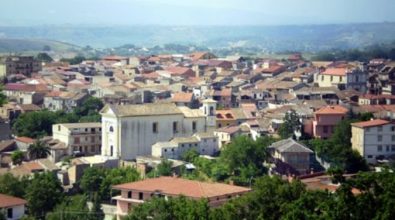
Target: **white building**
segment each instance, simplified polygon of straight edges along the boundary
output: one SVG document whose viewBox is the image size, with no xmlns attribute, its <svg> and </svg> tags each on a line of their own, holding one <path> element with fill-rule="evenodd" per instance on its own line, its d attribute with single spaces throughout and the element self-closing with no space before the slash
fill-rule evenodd
<svg viewBox="0 0 395 220">
<path fill-rule="evenodd" d="M 28 204 L 26 200 L 11 196 L 9 196 L 4 194 L 0 194 L 0 212 L 2 212 L 6 218 L 8 220 L 16 220 L 20 219 L 24 216 L 25 212 L 25 205 Z"/>
<path fill-rule="evenodd" d="M 179 159 L 187 151 L 191 149 L 196 149 L 199 154 L 204 155 L 213 155 L 219 151 L 218 138 L 212 134 L 208 133 L 198 133 L 190 137 L 180 137 L 174 138 L 170 141 L 166 142 L 159 142 L 152 145 L 152 156 L 160 158 L 173 159 Z"/>
<path fill-rule="evenodd" d="M 51 149 L 51 159 L 56 162 L 63 156 L 70 155 L 77 153 L 82 154 L 86 156 L 101 154 L 101 130 L 102 128 L 101 123 L 69 123 L 65 124 L 56 124 L 52 126 L 53 139 L 62 143 L 58 144 Z"/>
<path fill-rule="evenodd" d="M 395 124 L 388 121 L 384 120 L 377 119 L 363 122 L 353 123 L 352 126 L 352 139 L 351 137 L 352 148 L 360 153 L 360 155 L 366 159 L 370 163 L 376 163 L 378 159 L 384 159 L 387 157 L 395 154 Z"/>
<path fill-rule="evenodd" d="M 118 157 L 123 160 L 133 160 L 138 156 L 151 155 L 151 148 L 153 144 L 169 140 L 176 137 L 187 137 L 191 136 L 195 133 L 206 131 L 206 118 L 202 111 L 198 109 L 190 109 L 187 107 L 178 107 L 172 103 L 157 103 L 153 104 L 133 105 L 107 105 L 101 110 L 102 120 L 102 156 Z"/>
</svg>

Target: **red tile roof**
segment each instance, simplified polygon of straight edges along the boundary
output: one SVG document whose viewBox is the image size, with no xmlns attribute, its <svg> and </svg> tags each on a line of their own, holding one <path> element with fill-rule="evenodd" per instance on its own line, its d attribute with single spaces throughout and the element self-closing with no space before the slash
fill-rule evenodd
<svg viewBox="0 0 395 220">
<path fill-rule="evenodd" d="M 27 202 L 26 200 L 19 198 L 3 194 L 0 194 L 0 208 L 5 208 L 17 206 L 21 205 L 25 205 Z"/>
<path fill-rule="evenodd" d="M 175 93 L 173 96 L 172 101 L 175 102 L 182 102 L 186 103 L 187 102 L 191 102 L 193 97 L 193 93 L 188 93 L 178 92 L 180 93 Z"/>
<path fill-rule="evenodd" d="M 171 73 L 173 75 L 183 75 L 189 73 L 187 74 L 192 74 L 193 72 L 190 68 L 184 67 L 180 67 L 176 66 L 174 67 L 169 67 L 165 68 L 165 71 L 167 71 Z"/>
<path fill-rule="evenodd" d="M 320 74 L 326 75 L 341 76 L 346 76 L 347 70 L 346 68 L 329 68 L 327 69 L 323 72 Z"/>
<path fill-rule="evenodd" d="M 123 190 L 134 190 L 148 192 L 152 192 L 159 191 L 164 194 L 169 195 L 183 195 L 187 197 L 198 198 L 208 198 L 232 194 L 238 194 L 245 193 L 251 191 L 251 189 L 243 187 L 236 186 L 219 183 L 210 183 L 191 180 L 173 177 L 160 177 L 158 178 L 148 179 L 136 182 L 129 183 L 113 186 L 114 189 Z"/>
<path fill-rule="evenodd" d="M 348 109 L 344 107 L 340 106 L 336 105 L 338 106 L 327 106 L 323 107 L 315 112 L 315 114 L 346 114 L 348 111 Z"/>
<path fill-rule="evenodd" d="M 4 90 L 13 91 L 20 91 L 33 92 L 44 91 L 48 90 L 46 85 L 39 84 L 35 85 L 26 84 L 18 83 L 9 83 L 5 85 Z"/>
<path fill-rule="evenodd" d="M 27 137 L 18 137 L 14 139 L 16 140 L 16 141 L 25 143 L 30 144 L 34 143 L 35 141 L 34 139 Z"/>
<path fill-rule="evenodd" d="M 385 125 L 390 123 L 389 121 L 378 119 L 374 119 L 376 120 L 371 120 L 362 122 L 352 123 L 352 126 L 363 128 L 370 127 Z"/>
</svg>

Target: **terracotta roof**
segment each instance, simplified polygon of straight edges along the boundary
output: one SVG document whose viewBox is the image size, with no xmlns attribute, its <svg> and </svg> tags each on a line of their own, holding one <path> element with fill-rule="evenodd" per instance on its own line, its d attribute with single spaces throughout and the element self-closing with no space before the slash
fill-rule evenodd
<svg viewBox="0 0 395 220">
<path fill-rule="evenodd" d="M 10 151 L 14 149 L 15 147 L 15 141 L 13 140 L 3 140 L 5 141 L 1 141 L 0 144 L 0 152 L 6 151 Z"/>
<path fill-rule="evenodd" d="M 30 144 L 34 143 L 35 141 L 34 139 L 27 137 L 18 137 L 14 139 L 16 140 L 16 141 L 25 143 Z"/>
<path fill-rule="evenodd" d="M 169 67 L 165 68 L 165 71 L 167 71 L 171 73 L 173 75 L 183 75 L 188 73 L 189 72 L 193 72 L 190 68 L 184 67 L 180 67 L 177 66 L 173 67 Z"/>
<path fill-rule="evenodd" d="M 188 93 L 178 92 L 180 93 L 175 93 L 173 96 L 172 101 L 175 102 L 184 102 L 184 103 L 188 102 L 188 103 L 192 101 L 193 95 L 193 93 Z"/>
<path fill-rule="evenodd" d="M 389 121 L 378 119 L 374 119 L 376 120 L 371 120 L 362 122 L 352 123 L 352 126 L 363 128 L 370 127 L 385 125 L 390 123 Z"/>
<path fill-rule="evenodd" d="M 236 118 L 233 111 L 231 110 L 217 110 L 216 112 L 216 116 L 217 120 L 236 120 Z"/>
<path fill-rule="evenodd" d="M 117 61 L 129 59 L 126 57 L 119 56 L 113 55 L 111 56 L 109 56 L 103 57 L 103 60 L 108 60 L 115 61 L 113 60 Z"/>
<path fill-rule="evenodd" d="M 259 68 L 254 71 L 257 73 L 271 73 L 273 74 L 281 72 L 284 68 L 284 66 L 278 65 L 273 65 L 268 68 Z"/>
<path fill-rule="evenodd" d="M 347 70 L 346 68 L 330 68 L 326 69 L 323 73 L 320 74 L 327 75 L 342 76 L 346 76 Z"/>
<path fill-rule="evenodd" d="M 27 204 L 27 201 L 23 199 L 7 195 L 3 194 L 0 194 L 0 208 L 6 208 L 16 206 L 23 205 Z"/>
<path fill-rule="evenodd" d="M 245 193 L 252 190 L 248 188 L 219 183 L 211 183 L 203 182 L 172 177 L 160 177 L 158 178 L 148 179 L 136 182 L 129 183 L 113 186 L 114 189 L 123 190 L 133 190 L 150 192 L 154 192 L 158 191 L 164 194 L 171 195 L 183 195 L 188 197 L 197 198 L 208 198 L 226 195 L 232 194 L 236 194 Z"/>
<path fill-rule="evenodd" d="M 42 84 L 32 85 L 28 84 L 16 83 L 9 83 L 5 85 L 4 90 L 13 91 L 21 91 L 32 92 L 45 91 L 47 90 L 47 86 Z"/>
<path fill-rule="evenodd" d="M 327 106 L 320 108 L 317 112 L 316 110 L 315 114 L 346 114 L 348 111 L 348 109 L 341 106 L 337 106 L 339 105 L 335 106 Z"/>
</svg>

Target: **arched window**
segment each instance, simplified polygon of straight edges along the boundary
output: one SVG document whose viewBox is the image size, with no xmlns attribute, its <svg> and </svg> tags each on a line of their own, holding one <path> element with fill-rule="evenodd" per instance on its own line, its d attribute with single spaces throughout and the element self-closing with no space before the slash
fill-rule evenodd
<svg viewBox="0 0 395 220">
<path fill-rule="evenodd" d="M 110 151 L 110 155 L 112 158 L 113 154 L 113 146 L 111 144 Z"/>
<path fill-rule="evenodd" d="M 113 126 L 110 126 L 109 130 L 110 132 L 114 132 L 114 130 Z"/>
<path fill-rule="evenodd" d="M 210 106 L 210 116 L 213 116 L 214 114 L 214 107 L 212 106 Z"/>
</svg>

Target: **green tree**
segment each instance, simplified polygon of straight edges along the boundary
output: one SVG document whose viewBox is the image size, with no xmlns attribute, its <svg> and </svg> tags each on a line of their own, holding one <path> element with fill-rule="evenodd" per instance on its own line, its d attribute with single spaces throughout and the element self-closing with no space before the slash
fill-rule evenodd
<svg viewBox="0 0 395 220">
<path fill-rule="evenodd" d="M 295 110 L 290 110 L 290 111 L 286 113 L 284 119 L 284 123 L 282 124 L 281 125 L 278 131 L 279 135 L 284 139 L 289 138 L 293 136 L 295 131 L 301 131 L 302 126 L 299 115 L 297 114 Z"/>
<path fill-rule="evenodd" d="M 24 157 L 25 157 L 23 152 L 19 150 L 16 150 L 18 151 L 14 151 L 11 155 L 11 158 L 13 165 L 18 165 L 22 164 L 22 163 L 24 159 Z"/>
<path fill-rule="evenodd" d="M 96 220 L 103 220 L 105 216 L 101 206 L 101 200 L 99 195 L 97 194 L 99 193 L 95 193 L 93 197 L 92 206 L 92 208 L 89 214 L 89 218 L 87 219 Z"/>
<path fill-rule="evenodd" d="M 0 84 L 0 107 L 1 107 L 5 104 L 7 103 L 7 97 L 3 92 L 3 86 L 4 85 Z"/>
<path fill-rule="evenodd" d="M 92 200 L 93 198 L 93 194 L 99 191 L 102 184 L 105 176 L 106 174 L 106 170 L 102 168 L 95 167 L 92 167 L 85 169 L 84 173 L 80 180 L 80 187 L 88 196 L 89 194 L 89 199 Z"/>
<path fill-rule="evenodd" d="M 29 137 L 34 138 L 40 137 L 52 134 L 52 125 L 56 123 L 57 119 L 58 119 L 56 113 L 45 110 L 42 111 L 30 112 L 22 114 L 17 118 L 13 126 L 14 133 L 19 136 L 25 136 Z"/>
<path fill-rule="evenodd" d="M 267 137 L 259 138 L 255 141 L 249 137 L 245 136 L 239 136 L 234 139 L 231 143 L 225 146 L 220 155 L 220 162 L 224 164 L 230 174 L 233 175 L 233 179 L 239 184 L 249 184 L 251 178 L 261 176 L 266 173 L 266 169 L 263 165 L 264 162 L 268 157 L 267 147 L 274 141 L 272 138 Z"/>
<path fill-rule="evenodd" d="M 51 57 L 46 53 L 39 53 L 38 55 L 37 53 L 36 60 L 37 60 L 41 62 L 45 62 L 48 63 L 53 61 L 53 58 Z"/>
<path fill-rule="evenodd" d="M 171 176 L 172 174 L 172 168 L 173 162 L 169 161 L 170 160 L 163 159 L 160 164 L 156 167 L 156 175 L 161 176 Z"/>
<path fill-rule="evenodd" d="M 28 147 L 28 152 L 29 158 L 33 160 L 38 159 L 47 158 L 50 153 L 50 149 L 49 147 L 44 141 L 40 140 L 36 140 L 35 142 Z"/>
<path fill-rule="evenodd" d="M 7 174 L 0 175 L 0 193 L 9 195 L 17 197 L 24 197 L 25 193 L 25 191 L 29 182 L 30 181 L 26 178 L 22 178 L 24 179 L 20 180 L 16 177 L 15 177 L 10 173 L 5 173 Z"/>
<path fill-rule="evenodd" d="M 85 220 L 89 218 L 90 214 L 89 210 L 87 206 L 87 199 L 85 195 L 77 195 L 75 196 L 65 197 L 60 204 L 57 205 L 52 212 L 48 213 L 46 217 L 47 220 Z"/>
<path fill-rule="evenodd" d="M 60 182 L 55 175 L 55 174 L 47 172 L 48 173 L 35 174 L 29 185 L 26 190 L 26 198 L 28 202 L 28 209 L 30 214 L 36 218 L 41 219 L 45 216 L 47 212 L 51 211 L 61 200 L 62 202 L 63 194 L 63 189 Z"/>
<path fill-rule="evenodd" d="M 81 106 L 78 107 L 74 109 L 74 113 L 77 115 L 82 116 L 88 116 L 96 114 L 98 114 L 98 113 L 104 106 L 103 102 L 99 99 L 94 97 L 90 97 L 84 101 Z"/>
<path fill-rule="evenodd" d="M 182 159 L 182 160 L 193 163 L 196 158 L 199 157 L 199 152 L 194 148 L 192 148 L 188 150 L 183 153 L 181 157 Z"/>
<path fill-rule="evenodd" d="M 135 168 L 127 167 L 125 168 L 117 168 L 111 169 L 107 171 L 103 180 L 100 186 L 100 197 L 105 200 L 110 200 L 113 195 L 111 195 L 111 186 L 136 181 L 140 179 L 140 174 Z"/>
</svg>

